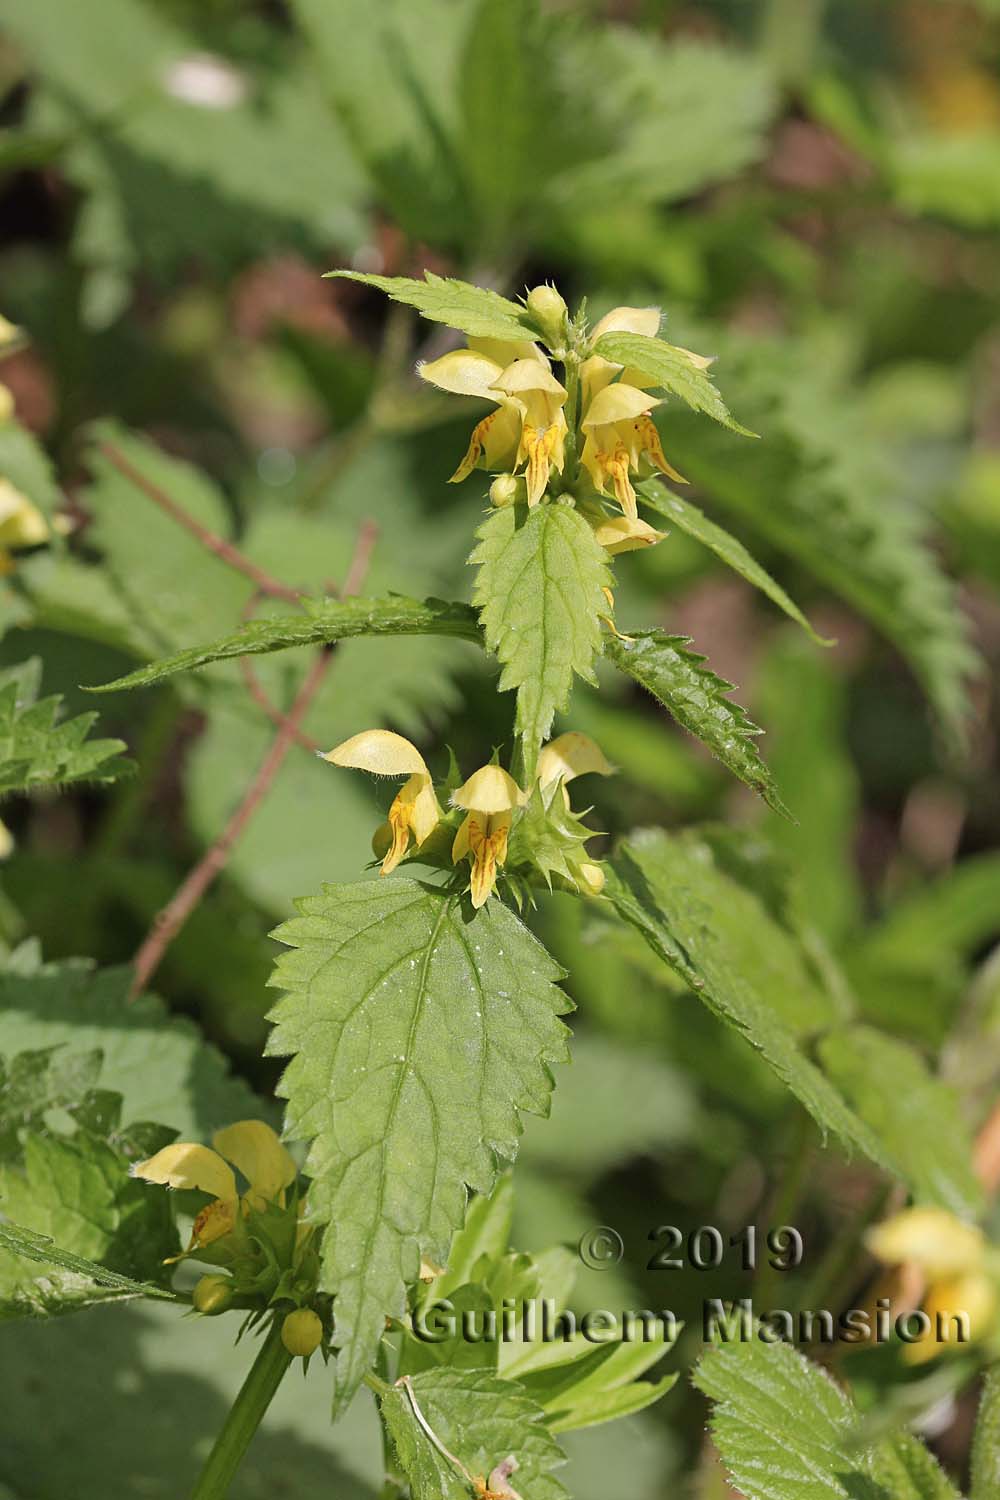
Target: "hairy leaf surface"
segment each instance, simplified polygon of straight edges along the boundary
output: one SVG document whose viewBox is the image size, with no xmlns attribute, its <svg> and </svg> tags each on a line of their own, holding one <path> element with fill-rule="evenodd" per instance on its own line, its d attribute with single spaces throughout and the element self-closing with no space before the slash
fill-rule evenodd
<svg viewBox="0 0 1000 1500">
<path fill-rule="evenodd" d="M 549 734 L 555 712 L 567 707 L 574 673 L 594 683 L 593 659 L 600 643 L 600 615 L 608 609 L 602 590 L 612 583 L 603 548 L 596 542 L 591 528 L 573 507 L 543 503 L 529 510 L 526 518 L 513 506 L 494 511 L 478 531 L 479 544 L 469 560 L 479 567 L 473 601 L 479 607 L 487 644 L 503 664 L 499 688 L 517 690 L 516 732 L 523 737 L 531 755 Z"/>
<path fill-rule="evenodd" d="M 776 812 L 787 813 L 769 770 L 756 750 L 755 737 L 762 732 L 739 705 L 732 703 L 727 696 L 734 687 L 704 665 L 705 657 L 689 649 L 690 639 L 654 629 L 632 632 L 627 637 L 608 633 L 604 641 L 604 656 L 653 695 L 681 726 L 700 739 L 734 775 L 758 792 Z"/>
<path fill-rule="evenodd" d="M 908 1433 L 897 1433 L 866 1449 L 857 1445 L 860 1417 L 848 1398 L 826 1373 L 785 1343 L 767 1344 L 755 1340 L 714 1347 L 700 1361 L 693 1376 L 696 1385 L 715 1402 L 710 1430 L 736 1488 L 749 1500 L 882 1500 L 960 1500 L 958 1493 L 926 1448 Z"/>
<path fill-rule="evenodd" d="M 466 605 L 435 600 L 417 601 L 399 595 L 382 600 L 352 599 L 342 601 L 302 600 L 309 613 L 301 616 L 279 616 L 255 621 L 205 647 L 194 647 L 146 666 L 90 691 L 101 692 L 148 686 L 183 671 L 195 670 L 217 661 L 364 636 L 413 635 L 446 635 L 478 642 L 480 635 L 474 612 Z"/>
<path fill-rule="evenodd" d="M 337 1408 L 344 1407 L 370 1364 L 386 1317 L 403 1313 L 405 1283 L 416 1277 L 421 1254 L 442 1263 L 465 1210 L 466 1186 L 486 1192 L 496 1177 L 499 1157 L 513 1158 L 519 1138 L 518 1110 L 547 1111 L 551 1081 L 549 1064 L 565 1058 L 565 1029 L 557 1016 L 570 1005 L 555 983 L 561 972 L 519 920 L 495 899 L 473 915 L 467 901 L 410 880 L 332 886 L 298 904 L 301 915 L 280 927 L 275 935 L 293 951 L 280 957 L 272 983 L 288 992 L 270 1014 L 276 1026 L 267 1048 L 270 1055 L 294 1055 L 281 1082 L 290 1136 L 311 1142 L 306 1170 L 314 1179 L 309 1205 L 327 1224 L 323 1249 L 323 1287 L 336 1294 Z"/>
<path fill-rule="evenodd" d="M 137 1281 L 56 1244 L 51 1237 L 5 1219 L 0 1221 L 0 1319 L 25 1316 L 46 1316 L 61 1312 L 74 1311 L 97 1302 L 145 1297 L 174 1300 L 172 1292 L 151 1282 Z M 46 1267 L 45 1273 L 32 1274 L 31 1265 Z"/>
<path fill-rule="evenodd" d="M 992 1500 L 1000 1491 L 1000 1366 L 994 1365 L 987 1375 L 983 1388 L 973 1442 L 970 1500 Z"/>
</svg>

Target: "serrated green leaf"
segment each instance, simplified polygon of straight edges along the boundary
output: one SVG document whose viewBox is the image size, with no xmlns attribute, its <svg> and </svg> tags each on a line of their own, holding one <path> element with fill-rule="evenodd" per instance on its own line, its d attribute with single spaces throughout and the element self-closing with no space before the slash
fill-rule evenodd
<svg viewBox="0 0 1000 1500">
<path fill-rule="evenodd" d="M 821 1064 L 855 1110 L 878 1137 L 895 1170 L 919 1200 L 936 1203 L 961 1217 L 977 1217 L 983 1210 L 983 1191 L 973 1168 L 973 1143 L 954 1091 L 932 1075 L 919 1053 L 912 1047 L 869 1026 L 859 1025 L 828 1033 L 818 1044 Z"/>
<path fill-rule="evenodd" d="M 467 1473 L 483 1480 L 512 1454 L 518 1462 L 510 1483 L 532 1500 L 559 1500 L 568 1493 L 550 1471 L 565 1462 L 564 1454 L 544 1423 L 541 1409 L 514 1384 L 483 1373 L 441 1370 L 423 1373 L 380 1397 L 379 1405 L 413 1500 L 468 1500 L 470 1485 L 457 1465 L 448 1459 L 427 1433 L 429 1427 L 441 1445 L 457 1458 Z"/>
<path fill-rule="evenodd" d="M 735 1486 L 749 1500 L 911 1500 L 961 1500 L 929 1452 L 910 1434 L 897 1434 L 864 1451 L 856 1448 L 859 1417 L 851 1402 L 827 1374 L 785 1343 L 768 1344 L 755 1339 L 710 1349 L 693 1372 L 694 1383 L 715 1402 L 709 1428 Z"/>
<path fill-rule="evenodd" d="M 239 630 L 203 647 L 191 648 L 137 670 L 116 681 L 87 689 L 94 692 L 106 692 L 148 686 L 183 671 L 196 670 L 213 662 L 363 636 L 412 635 L 445 635 L 476 642 L 481 638 L 474 611 L 466 605 L 436 600 L 417 601 L 401 596 L 391 596 L 384 600 L 352 599 L 342 601 L 302 600 L 308 612 L 302 616 L 278 616 L 251 622 Z"/>
<path fill-rule="evenodd" d="M 373 286 L 383 291 L 393 300 L 415 308 L 426 319 L 444 324 L 472 336 L 513 340 L 536 339 L 540 332 L 525 308 L 491 290 L 451 278 L 443 278 L 427 270 L 423 280 L 403 277 L 390 277 L 345 270 L 324 273 L 329 277 L 342 278 Z"/>
<path fill-rule="evenodd" d="M 519 1109 L 546 1112 L 551 1085 L 550 1064 L 565 1058 L 565 1029 L 557 1016 L 570 1005 L 554 983 L 562 973 L 512 913 L 494 899 L 473 916 L 466 901 L 405 879 L 325 887 L 321 895 L 299 902 L 300 915 L 275 933 L 292 950 L 280 958 L 271 983 L 289 992 L 273 1009 L 268 1055 L 293 1056 L 278 1090 L 288 1100 L 287 1130 L 293 1138 L 309 1141 L 310 1206 L 327 1223 L 322 1252 L 324 1288 L 336 1293 L 337 1409 L 344 1408 L 372 1361 L 385 1317 L 403 1314 L 405 1282 L 415 1279 L 421 1255 L 441 1263 L 464 1212 L 466 1186 L 488 1192 L 497 1174 L 497 1155 L 512 1158 L 517 1146 Z"/>
<path fill-rule="evenodd" d="M 982 1390 L 973 1443 L 970 1500 L 995 1500 L 995 1496 L 1000 1493 L 1000 1366 L 994 1365 L 987 1374 Z"/>
<path fill-rule="evenodd" d="M 788 815 L 769 771 L 758 752 L 753 739 L 762 732 L 740 706 L 729 701 L 727 695 L 734 687 L 704 665 L 705 658 L 691 649 L 688 637 L 671 635 L 659 630 L 644 630 L 625 635 L 605 634 L 604 655 L 617 667 L 652 694 L 681 726 L 698 738 L 738 778 L 758 792 L 774 811 Z"/>
<path fill-rule="evenodd" d="M 660 958 L 719 1016 L 738 1031 L 762 1056 L 823 1129 L 835 1134 L 849 1151 L 859 1149 L 885 1168 L 890 1166 L 878 1140 L 806 1054 L 804 1040 L 837 1019 L 834 1000 L 816 984 L 797 945 L 754 895 L 717 869 L 711 849 L 694 834 L 676 837 L 650 832 L 632 837 L 613 862 L 605 892 L 623 918 L 637 928 Z"/>
<path fill-rule="evenodd" d="M 179 1248 L 168 1205 L 158 1201 L 128 1171 L 135 1147 L 124 1151 L 121 1141 L 105 1141 L 86 1128 L 66 1137 L 44 1129 L 26 1133 L 22 1163 L 9 1158 L 0 1169 L 1 1243 L 7 1248 L 0 1256 L 0 1318 L 67 1312 L 111 1294 L 140 1294 L 138 1283 L 162 1277 L 164 1258 Z M 26 1261 L 47 1263 L 48 1273 L 41 1278 Z"/>
<path fill-rule="evenodd" d="M 137 1281 L 57 1245 L 52 1238 L 5 1219 L 0 1219 L 0 1247 L 12 1257 L 67 1272 L 66 1278 L 49 1275 L 32 1280 L 22 1279 L 11 1288 L 9 1266 L 0 1261 L 0 1316 L 45 1315 L 62 1308 L 75 1310 L 96 1301 L 140 1297 L 176 1300 L 172 1292 L 151 1282 Z"/>
<path fill-rule="evenodd" d="M 679 397 L 695 411 L 702 412 L 736 433 L 750 437 L 758 436 L 734 420 L 707 371 L 695 364 L 687 352 L 660 339 L 632 333 L 613 332 L 602 335 L 594 346 L 593 352 L 616 363 L 640 369 L 654 384 Z"/>
<path fill-rule="evenodd" d="M 762 592 L 785 613 L 799 624 L 817 644 L 829 646 L 833 642 L 818 635 L 802 612 L 781 586 L 756 560 L 740 541 L 708 517 L 695 505 L 655 481 L 645 481 L 637 487 L 642 502 L 703 544 L 738 574 Z"/>
<path fill-rule="evenodd" d="M 469 561 L 479 568 L 474 593 L 488 646 L 501 661 L 500 690 L 517 690 L 516 730 L 527 746 L 530 771 L 536 749 L 548 737 L 555 712 L 567 707 L 574 673 L 594 683 L 593 659 L 600 643 L 600 616 L 608 607 L 602 591 L 612 583 L 605 555 L 586 520 L 571 506 L 549 503 L 532 507 L 525 516 L 520 506 L 494 510 L 476 534 L 480 541 Z"/>
<path fill-rule="evenodd" d="M 34 658 L 0 673 L 0 796 L 26 792 L 42 787 L 82 782 L 109 784 L 133 769 L 132 762 L 116 759 L 127 747 L 122 740 L 86 738 L 98 715 L 89 712 L 59 724 L 61 696 L 37 699 L 42 667 L 40 659 Z"/>
</svg>

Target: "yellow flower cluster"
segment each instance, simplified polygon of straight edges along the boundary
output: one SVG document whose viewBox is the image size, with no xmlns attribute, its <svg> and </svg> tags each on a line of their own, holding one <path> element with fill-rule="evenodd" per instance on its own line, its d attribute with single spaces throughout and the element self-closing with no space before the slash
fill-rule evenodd
<svg viewBox="0 0 1000 1500">
<path fill-rule="evenodd" d="M 661 402 L 648 392 L 657 382 L 648 373 L 593 355 L 574 365 L 574 396 L 553 373 L 548 355 L 534 342 L 471 337 L 466 347 L 419 366 L 421 378 L 443 391 L 481 398 L 496 408 L 475 425 L 467 450 L 450 482 L 460 482 L 477 466 L 500 476 L 490 491 L 495 504 L 509 504 L 519 494 L 513 477 L 523 475 L 521 492 L 530 507 L 539 504 L 556 474 L 564 475 L 571 423 L 581 474 L 565 476 L 588 499 L 614 501 L 621 514 L 596 513 L 592 522 L 598 540 L 611 554 L 653 545 L 664 536 L 639 517 L 633 477 L 658 471 L 683 484 L 685 480 L 666 460 L 651 413 Z M 591 344 L 607 333 L 632 333 L 654 338 L 659 330 L 660 309 L 621 306 L 610 311 L 589 333 Z M 537 288 L 527 297 L 529 308 L 539 292 L 548 292 L 561 306 L 565 321 L 565 304 L 551 288 Z M 705 369 L 712 361 L 682 349 L 697 369 Z"/>
<path fill-rule="evenodd" d="M 425 762 L 411 742 L 393 731 L 373 729 L 356 734 L 322 757 L 338 766 L 360 769 L 374 775 L 408 778 L 390 806 L 388 820 L 373 840 L 377 850 L 385 850 L 380 873 L 388 876 L 411 849 L 423 846 L 445 818 Z M 491 763 L 478 769 L 450 795 L 451 805 L 465 813 L 452 840 L 450 854 L 453 865 L 469 861 L 471 902 L 479 909 L 495 888 L 498 871 L 507 859 L 508 838 L 515 812 L 526 804 L 529 794 L 501 767 Z M 608 776 L 613 770 L 595 743 L 582 734 L 570 732 L 557 737 L 540 751 L 534 784 L 545 790 L 560 784 L 568 808 L 567 782 L 590 772 Z M 595 894 L 604 886 L 604 874 L 598 865 L 584 860 L 576 866 L 584 887 Z"/>
</svg>

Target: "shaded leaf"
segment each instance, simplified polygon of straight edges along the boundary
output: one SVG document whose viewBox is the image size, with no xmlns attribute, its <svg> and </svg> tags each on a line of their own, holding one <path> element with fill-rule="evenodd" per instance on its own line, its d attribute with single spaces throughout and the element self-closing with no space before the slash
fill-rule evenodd
<svg viewBox="0 0 1000 1500">
<path fill-rule="evenodd" d="M 982 1392 L 973 1443 L 970 1500 L 993 1500 L 1000 1491 L 1000 1366 L 994 1365 L 987 1374 Z"/>
</svg>

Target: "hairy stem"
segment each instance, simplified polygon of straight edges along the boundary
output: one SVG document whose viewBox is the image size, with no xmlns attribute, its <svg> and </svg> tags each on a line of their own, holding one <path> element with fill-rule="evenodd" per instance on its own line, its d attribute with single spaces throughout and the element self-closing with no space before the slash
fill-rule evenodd
<svg viewBox="0 0 1000 1500">
<path fill-rule="evenodd" d="M 226 1495 L 236 1471 L 292 1360 L 280 1338 L 280 1322 L 276 1319 L 273 1323 L 219 1434 L 192 1493 L 191 1500 L 218 1500 Z"/>
</svg>

